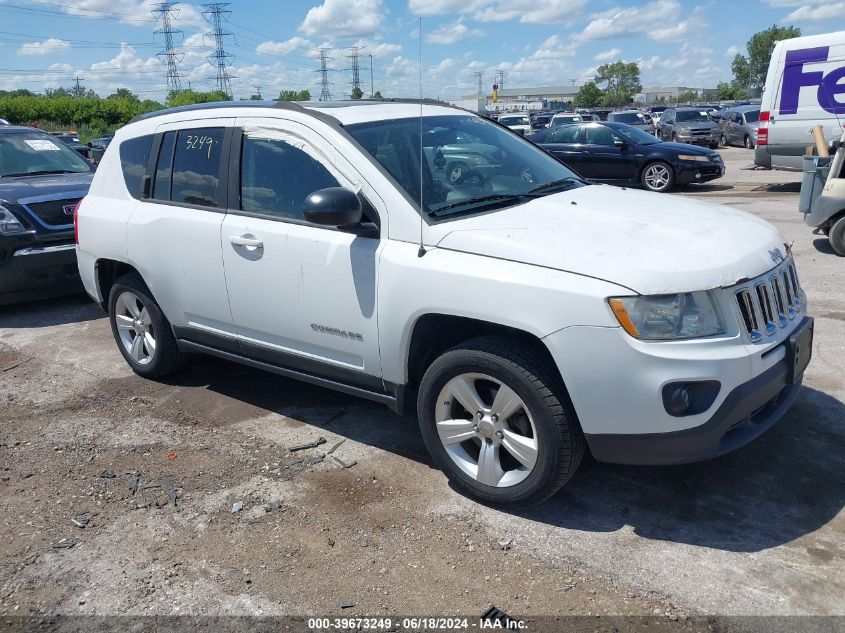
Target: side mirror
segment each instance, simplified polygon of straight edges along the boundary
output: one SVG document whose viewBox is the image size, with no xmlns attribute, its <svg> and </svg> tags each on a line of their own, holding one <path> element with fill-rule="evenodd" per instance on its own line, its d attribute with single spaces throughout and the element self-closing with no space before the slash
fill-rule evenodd
<svg viewBox="0 0 845 633">
<path fill-rule="evenodd" d="M 624 140 L 620 139 L 614 139 L 614 146 L 621 148 L 623 148 L 627 146 L 627 144 Z"/>
<path fill-rule="evenodd" d="M 360 224 L 362 219 L 362 206 L 361 201 L 357 194 L 343 187 L 332 187 L 315 191 L 305 199 L 303 207 L 303 214 L 306 220 L 315 224 L 335 227 Z"/>
</svg>

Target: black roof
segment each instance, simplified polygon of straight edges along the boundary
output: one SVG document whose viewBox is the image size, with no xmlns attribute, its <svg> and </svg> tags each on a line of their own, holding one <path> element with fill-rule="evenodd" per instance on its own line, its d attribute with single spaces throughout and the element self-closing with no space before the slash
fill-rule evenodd
<svg viewBox="0 0 845 633">
<path fill-rule="evenodd" d="M 45 133 L 44 131 L 37 128 L 23 126 L 11 125 L 8 126 L 4 125 L 0 127 L 0 134 L 11 133 L 38 132 Z"/>
<path fill-rule="evenodd" d="M 261 101 L 249 100 L 201 103 L 164 109 L 136 116 L 129 123 L 148 119 L 175 113 L 230 108 L 262 108 L 295 110 L 321 118 L 319 113 L 314 110 L 328 110 L 341 107 L 379 105 L 395 103 L 438 105 L 454 108 L 448 103 L 432 99 L 383 99 L 381 100 L 354 100 L 323 102 L 317 101 L 300 102 L 280 101 Z"/>
</svg>

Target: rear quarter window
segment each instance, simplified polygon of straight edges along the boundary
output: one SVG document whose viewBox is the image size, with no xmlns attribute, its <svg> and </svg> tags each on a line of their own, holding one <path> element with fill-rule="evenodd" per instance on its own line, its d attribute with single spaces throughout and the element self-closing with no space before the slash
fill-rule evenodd
<svg viewBox="0 0 845 633">
<path fill-rule="evenodd" d="M 146 173 L 152 145 L 153 135 L 146 135 L 125 140 L 120 144 L 119 151 L 122 171 L 125 183 L 130 195 L 137 199 L 143 199 L 143 183 Z"/>
</svg>

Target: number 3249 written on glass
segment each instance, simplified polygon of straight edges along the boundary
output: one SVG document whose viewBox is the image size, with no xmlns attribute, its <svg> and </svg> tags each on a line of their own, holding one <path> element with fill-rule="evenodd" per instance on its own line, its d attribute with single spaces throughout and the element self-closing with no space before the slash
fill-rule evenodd
<svg viewBox="0 0 845 633">
<path fill-rule="evenodd" d="M 190 150 L 207 151 L 207 155 L 210 160 L 211 157 L 214 141 L 212 137 L 208 136 L 188 135 L 186 141 L 186 149 Z"/>
</svg>

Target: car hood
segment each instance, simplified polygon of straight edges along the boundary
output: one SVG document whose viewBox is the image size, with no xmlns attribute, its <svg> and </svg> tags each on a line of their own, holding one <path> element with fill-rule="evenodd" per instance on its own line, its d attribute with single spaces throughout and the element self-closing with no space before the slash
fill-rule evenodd
<svg viewBox="0 0 845 633">
<path fill-rule="evenodd" d="M 654 146 L 656 146 L 662 149 L 668 149 L 676 151 L 679 153 L 710 156 L 718 153 L 707 148 L 695 145 L 675 142 L 660 142 Z"/>
<path fill-rule="evenodd" d="M 708 129 L 712 129 L 718 127 L 715 122 L 709 121 L 711 122 L 676 122 L 675 125 L 680 128 L 687 128 L 697 130 Z"/>
<path fill-rule="evenodd" d="M 536 199 L 511 208 L 431 226 L 431 236 L 438 247 L 545 267 L 606 280 L 643 294 L 658 294 L 711 289 L 730 286 L 741 280 L 757 276 L 774 267 L 771 250 L 778 249 L 784 254 L 784 240 L 777 230 L 766 221 L 737 209 L 670 195 L 623 189 L 604 185 L 593 185 Z"/>
<path fill-rule="evenodd" d="M 0 200 L 14 203 L 21 199 L 39 196 L 58 195 L 70 192 L 86 192 L 91 183 L 94 173 L 81 173 L 79 174 L 56 174 L 37 176 L 30 176 L 10 178 L 0 178 Z"/>
</svg>

